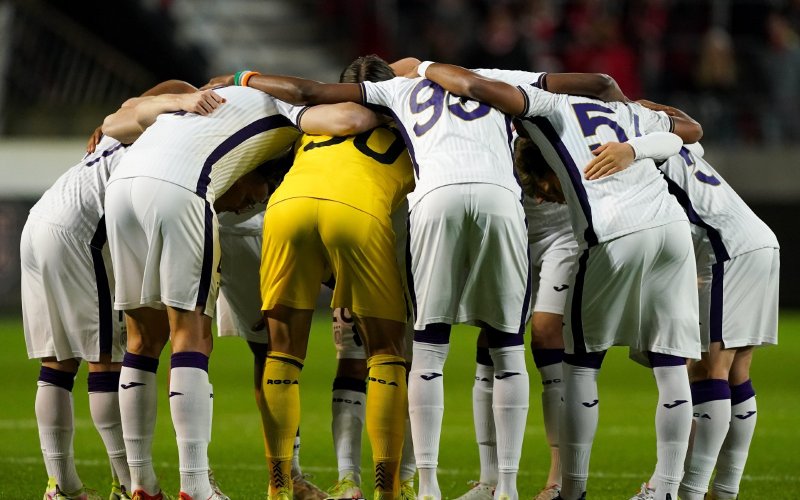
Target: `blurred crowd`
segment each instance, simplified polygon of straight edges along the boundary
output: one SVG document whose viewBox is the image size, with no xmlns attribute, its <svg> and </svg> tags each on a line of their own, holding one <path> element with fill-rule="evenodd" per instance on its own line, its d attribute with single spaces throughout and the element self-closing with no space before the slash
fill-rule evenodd
<svg viewBox="0 0 800 500">
<path fill-rule="evenodd" d="M 723 144 L 746 143 L 785 145 L 800 140 L 800 129 L 794 120 L 800 113 L 800 0 L 398 0 L 394 2 L 362 0 L 320 0 L 317 4 L 330 34 L 347 40 L 344 52 L 353 56 L 374 51 L 388 59 L 409 55 L 473 67 L 497 67 L 554 72 L 602 72 L 612 75 L 630 98 L 646 98 L 681 106 L 704 124 L 707 140 Z"/>
</svg>

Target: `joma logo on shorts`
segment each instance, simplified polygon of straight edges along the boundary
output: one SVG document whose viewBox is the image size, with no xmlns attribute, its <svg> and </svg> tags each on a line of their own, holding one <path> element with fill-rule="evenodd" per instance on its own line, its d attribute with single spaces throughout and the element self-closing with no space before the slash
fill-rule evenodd
<svg viewBox="0 0 800 500">
<path fill-rule="evenodd" d="M 270 385 L 282 385 L 280 384 L 287 385 L 298 384 L 300 383 L 296 380 L 292 380 L 286 379 L 283 380 L 279 379 L 267 379 L 267 384 Z"/>
<path fill-rule="evenodd" d="M 376 383 L 392 386 L 398 386 L 397 382 L 392 381 L 388 381 L 383 379 L 379 379 L 374 377 L 368 377 L 369 382 L 378 382 Z"/>
<path fill-rule="evenodd" d="M 333 397 L 332 402 L 337 403 L 344 403 L 358 405 L 362 405 L 361 401 L 348 399 L 340 398 L 334 398 Z"/>
</svg>

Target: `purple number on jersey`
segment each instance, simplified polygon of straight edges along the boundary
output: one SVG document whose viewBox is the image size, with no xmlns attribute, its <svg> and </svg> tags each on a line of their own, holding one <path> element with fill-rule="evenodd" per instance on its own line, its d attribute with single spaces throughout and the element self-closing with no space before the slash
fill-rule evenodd
<svg viewBox="0 0 800 500">
<path fill-rule="evenodd" d="M 694 177 L 699 181 L 712 186 L 717 186 L 721 184 L 721 181 L 713 175 L 709 175 L 699 170 L 695 170 Z M 686 148 L 682 147 L 679 153 L 688 167 L 695 165 L 695 162 L 693 157 L 689 151 Z"/>
<path fill-rule="evenodd" d="M 430 119 L 422 125 L 418 123 L 414 125 L 413 130 L 418 137 L 424 134 L 433 127 L 440 118 L 444 108 L 444 102 L 448 95 L 441 86 L 429 80 L 425 79 L 417 83 L 410 96 L 410 108 L 411 112 L 417 114 L 433 106 L 433 113 Z M 448 111 L 462 120 L 469 121 L 477 119 L 487 115 L 490 111 L 491 107 L 481 102 L 474 110 L 470 111 L 465 109 L 464 104 L 467 100 L 462 98 L 457 102 L 447 106 Z M 421 102 L 418 99 L 419 93 L 429 87 L 432 92 L 429 98 Z"/>
</svg>

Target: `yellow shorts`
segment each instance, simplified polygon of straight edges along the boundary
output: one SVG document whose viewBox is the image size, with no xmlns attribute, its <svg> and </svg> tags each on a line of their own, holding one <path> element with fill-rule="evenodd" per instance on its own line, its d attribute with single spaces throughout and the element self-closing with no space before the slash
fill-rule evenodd
<svg viewBox="0 0 800 500">
<path fill-rule="evenodd" d="M 357 316 L 387 319 L 406 322 L 406 308 L 400 273 L 395 255 L 395 237 L 390 223 L 384 224 L 376 217 L 345 204 L 323 199 L 300 197 L 287 199 L 269 207 L 265 215 L 260 277 L 261 281 L 262 310 L 269 310 L 279 304 L 298 309 L 314 309 L 321 282 L 328 280 L 332 271 L 335 281 L 331 308 L 343 307 L 350 308 Z"/>
</svg>

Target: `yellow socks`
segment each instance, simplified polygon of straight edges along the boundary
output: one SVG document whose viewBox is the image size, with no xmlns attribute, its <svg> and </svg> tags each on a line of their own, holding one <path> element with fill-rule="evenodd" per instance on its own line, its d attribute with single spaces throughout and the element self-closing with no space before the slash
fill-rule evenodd
<svg viewBox="0 0 800 500">
<path fill-rule="evenodd" d="M 375 471 L 375 498 L 398 498 L 400 484 L 399 477 L 399 467 L 402 451 L 407 410 L 407 389 L 405 359 L 398 356 L 381 354 L 372 356 L 368 359 L 368 382 L 366 408 L 366 425 L 372 448 Z"/>
<path fill-rule="evenodd" d="M 294 441 L 300 421 L 300 406 L 299 377 L 304 360 L 285 353 L 270 351 L 267 356 L 262 383 L 265 405 L 262 417 L 264 428 L 270 479 L 268 496 L 272 497 L 285 487 L 291 490 L 291 471 Z"/>
</svg>

